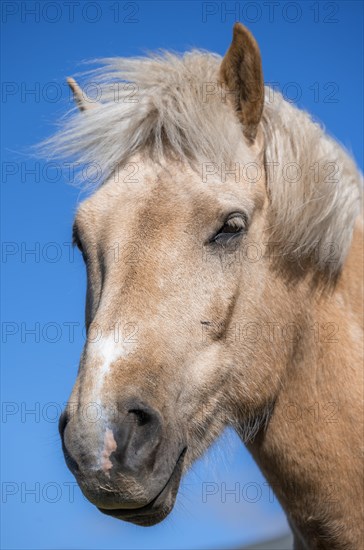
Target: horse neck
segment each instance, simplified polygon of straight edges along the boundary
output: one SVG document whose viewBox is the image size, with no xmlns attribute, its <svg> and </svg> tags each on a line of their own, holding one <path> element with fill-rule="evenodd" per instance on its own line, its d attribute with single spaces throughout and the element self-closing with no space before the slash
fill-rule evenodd
<svg viewBox="0 0 364 550">
<path fill-rule="evenodd" d="M 340 549 L 361 547 L 361 537 L 363 490 L 361 483 L 362 425 L 363 380 L 362 375 L 362 282 L 361 266 L 363 235 L 361 228 L 357 228 L 345 267 L 333 295 L 320 301 L 314 309 L 313 317 L 314 325 L 309 337 L 301 342 L 288 362 L 281 388 L 267 430 L 261 431 L 253 442 L 248 446 L 276 494 L 287 514 L 296 538 L 296 548 L 321 548 Z"/>
</svg>

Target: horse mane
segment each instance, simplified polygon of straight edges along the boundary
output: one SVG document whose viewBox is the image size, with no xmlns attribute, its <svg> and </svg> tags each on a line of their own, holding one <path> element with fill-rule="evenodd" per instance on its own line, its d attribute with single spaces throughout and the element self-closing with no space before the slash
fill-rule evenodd
<svg viewBox="0 0 364 550">
<path fill-rule="evenodd" d="M 228 102 L 224 100 L 218 78 L 221 56 L 206 52 L 195 50 L 182 55 L 166 52 L 138 58 L 115 58 L 100 60 L 102 67 L 85 73 L 96 88 L 99 101 L 96 108 L 91 108 L 81 113 L 76 109 L 64 120 L 60 131 L 43 144 L 43 149 L 53 157 L 73 157 L 82 165 L 89 165 L 87 172 L 91 180 L 105 181 L 117 167 L 124 165 L 133 155 L 146 153 L 156 161 L 167 157 L 186 162 L 200 171 L 202 162 L 228 163 L 241 161 L 242 128 Z M 353 160 L 308 114 L 285 101 L 280 93 L 267 87 L 262 122 L 266 142 L 265 159 L 268 192 L 271 206 L 271 238 L 280 244 L 282 253 L 295 258 L 310 258 L 317 253 L 318 242 L 327 251 L 321 254 L 314 260 L 319 269 L 335 274 L 340 270 L 349 249 L 355 221 L 360 211 L 361 179 Z"/>
<path fill-rule="evenodd" d="M 95 60 L 102 67 L 84 73 L 98 94 L 99 102 L 88 102 L 91 108 L 81 114 L 76 107 L 70 113 L 70 117 L 61 122 L 61 130 L 44 143 L 46 152 L 57 157 L 74 157 L 82 164 L 96 164 L 99 175 L 98 182 L 105 181 L 118 166 L 123 166 L 134 154 L 146 151 L 157 161 L 167 156 L 191 163 L 229 161 L 241 142 L 241 128 L 234 115 L 217 93 L 204 96 L 206 87 L 216 85 L 218 68 L 221 61 L 220 56 L 196 50 L 187 53 L 182 56 L 168 52 L 135 58 L 115 58 Z"/>
<path fill-rule="evenodd" d="M 304 262 L 308 258 L 319 270 L 335 278 L 340 271 L 350 247 L 355 223 L 362 210 L 361 204 L 363 185 L 363 180 L 353 160 L 343 147 L 325 133 L 321 125 L 313 121 L 309 114 L 288 103 L 279 93 L 274 92 L 274 102 L 266 101 L 263 114 L 263 126 L 265 134 L 267 183 L 270 200 L 272 223 L 270 237 L 292 261 Z M 288 173 L 292 166 L 293 173 Z"/>
</svg>

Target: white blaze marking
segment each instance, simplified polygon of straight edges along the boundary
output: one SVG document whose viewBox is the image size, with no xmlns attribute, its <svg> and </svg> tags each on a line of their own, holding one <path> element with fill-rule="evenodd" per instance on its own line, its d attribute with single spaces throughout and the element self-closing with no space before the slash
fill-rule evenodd
<svg viewBox="0 0 364 550">
<path fill-rule="evenodd" d="M 94 362 L 95 362 L 93 379 L 94 381 L 92 393 L 95 402 L 101 404 L 100 394 L 107 374 L 108 374 L 111 365 L 118 359 L 127 357 L 132 350 L 131 343 L 116 342 L 114 336 L 110 335 L 97 341 L 89 343 L 87 348 L 88 360 Z"/>
<path fill-rule="evenodd" d="M 117 445 L 115 440 L 111 429 L 107 427 L 104 437 L 104 447 L 102 451 L 101 458 L 101 468 L 105 473 L 109 475 L 108 472 L 113 466 L 109 456 L 117 449 Z"/>
</svg>

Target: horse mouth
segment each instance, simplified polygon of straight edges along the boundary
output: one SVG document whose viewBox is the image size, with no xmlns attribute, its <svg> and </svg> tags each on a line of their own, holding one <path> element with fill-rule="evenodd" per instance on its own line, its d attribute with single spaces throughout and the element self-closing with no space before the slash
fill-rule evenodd
<svg viewBox="0 0 364 550">
<path fill-rule="evenodd" d="M 112 509 L 97 507 L 101 512 L 121 520 L 130 522 L 140 526 L 152 526 L 162 521 L 172 511 L 177 494 L 183 470 L 184 457 L 188 448 L 184 448 L 179 457 L 172 473 L 167 482 L 159 493 L 148 504 L 138 508 L 129 508 Z"/>
</svg>

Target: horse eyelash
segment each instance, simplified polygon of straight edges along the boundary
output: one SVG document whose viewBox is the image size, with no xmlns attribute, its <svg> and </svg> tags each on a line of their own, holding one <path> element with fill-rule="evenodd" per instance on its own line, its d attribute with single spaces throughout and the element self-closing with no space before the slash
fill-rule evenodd
<svg viewBox="0 0 364 550">
<path fill-rule="evenodd" d="M 233 216 L 225 221 L 224 226 L 228 224 L 235 228 L 246 230 L 247 227 L 246 218 L 240 215 L 233 215 Z"/>
<path fill-rule="evenodd" d="M 72 245 L 73 247 L 77 247 L 81 252 L 83 252 L 83 248 L 82 243 L 79 237 L 77 226 L 74 223 L 72 231 Z"/>
<path fill-rule="evenodd" d="M 236 212 L 229 215 L 221 226 L 219 230 L 208 242 L 213 245 L 222 244 L 228 245 L 230 242 L 232 240 L 239 235 L 245 234 L 248 229 L 248 218 L 246 214 L 242 212 Z M 226 238 L 225 242 L 223 243 L 223 238 L 221 238 L 221 242 L 219 242 L 219 235 L 226 224 L 231 224 L 231 226 L 242 230 L 237 233 L 231 233 L 231 236 Z"/>
</svg>

